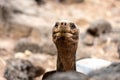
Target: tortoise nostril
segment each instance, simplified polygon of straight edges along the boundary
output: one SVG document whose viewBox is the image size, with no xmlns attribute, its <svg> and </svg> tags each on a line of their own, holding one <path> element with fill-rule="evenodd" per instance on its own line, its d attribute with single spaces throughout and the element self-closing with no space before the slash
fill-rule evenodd
<svg viewBox="0 0 120 80">
<path fill-rule="evenodd" d="M 60 24 L 63 25 L 63 22 Z"/>
</svg>

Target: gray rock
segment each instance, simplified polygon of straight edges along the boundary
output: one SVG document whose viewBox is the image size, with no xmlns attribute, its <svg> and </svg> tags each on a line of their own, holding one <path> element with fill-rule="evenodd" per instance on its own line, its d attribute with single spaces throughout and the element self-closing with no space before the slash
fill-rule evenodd
<svg viewBox="0 0 120 80">
<path fill-rule="evenodd" d="M 24 51 L 28 50 L 34 53 L 41 53 L 42 52 L 41 48 L 38 44 L 32 43 L 29 41 L 30 42 L 26 41 L 18 41 L 18 42 L 15 47 L 14 50 L 16 52 L 26 52 Z"/>
<path fill-rule="evenodd" d="M 120 42 L 117 47 L 117 51 L 119 55 L 119 60 L 120 58 Z"/>
<path fill-rule="evenodd" d="M 22 39 L 16 42 L 16 44 L 14 48 L 14 52 L 25 52 L 27 50 L 31 51 L 33 53 L 43 53 L 51 55 L 56 55 L 57 54 L 57 50 L 54 44 L 51 40 L 49 42 L 47 38 L 43 38 L 42 40 L 37 42 L 38 39 L 34 40 L 28 39 L 24 38 L 26 39 Z M 32 34 L 32 36 L 34 35 L 36 34 Z M 33 38 L 35 39 L 35 35 Z"/>
<path fill-rule="evenodd" d="M 43 0 L 35 0 L 38 5 L 43 4 L 46 2 Z"/>
<path fill-rule="evenodd" d="M 114 63 L 109 66 L 105 68 L 95 71 L 91 72 L 89 75 L 91 78 L 91 80 L 119 80 L 120 78 L 120 63 Z"/>
<path fill-rule="evenodd" d="M 18 59 L 10 59 L 7 61 L 7 65 L 4 73 L 4 77 L 8 80 L 34 80 L 34 78 L 39 76 L 43 74 L 44 73 L 44 69 L 40 67 L 36 67 L 30 62 L 26 60 Z"/>
<path fill-rule="evenodd" d="M 92 35 L 93 36 L 99 36 L 103 34 L 111 32 L 112 28 L 111 24 L 107 21 L 102 19 L 98 19 L 100 20 L 97 20 L 91 23 L 89 27 L 86 32 L 87 33 Z"/>
<path fill-rule="evenodd" d="M 90 80 L 119 80 L 120 78 L 120 74 L 118 73 L 116 73 L 112 72 L 114 73 L 105 74 L 97 76 L 92 77 Z"/>
</svg>

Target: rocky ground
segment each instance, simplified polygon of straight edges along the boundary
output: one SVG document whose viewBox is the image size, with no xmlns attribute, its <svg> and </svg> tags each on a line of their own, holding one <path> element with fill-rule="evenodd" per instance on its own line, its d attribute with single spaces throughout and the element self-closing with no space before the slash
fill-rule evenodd
<svg viewBox="0 0 120 80">
<path fill-rule="evenodd" d="M 55 69 L 56 61 L 56 50 L 55 46 L 52 41 L 51 32 L 52 32 L 52 28 L 56 21 L 64 20 L 68 20 L 73 22 L 79 27 L 80 31 L 80 38 L 76 58 L 77 56 L 77 60 L 79 59 L 91 57 L 105 59 L 114 62 L 119 62 L 119 48 L 118 48 L 120 41 L 119 39 L 120 35 L 120 0 L 72 0 L 68 0 L 61 2 L 59 1 L 61 0 L 0 0 L 0 76 L 0 80 L 6 80 L 3 76 L 5 68 L 7 64 L 7 60 L 11 58 L 18 58 L 28 60 L 36 66 L 44 67 L 45 71 L 49 71 Z M 109 22 L 110 22 L 113 31 L 112 31 L 107 34 L 100 34 L 100 36 L 91 36 L 87 33 L 86 32 L 92 22 L 93 22 L 99 19 L 103 19 Z M 37 77 L 36 80 L 40 80 L 40 77 Z"/>
</svg>

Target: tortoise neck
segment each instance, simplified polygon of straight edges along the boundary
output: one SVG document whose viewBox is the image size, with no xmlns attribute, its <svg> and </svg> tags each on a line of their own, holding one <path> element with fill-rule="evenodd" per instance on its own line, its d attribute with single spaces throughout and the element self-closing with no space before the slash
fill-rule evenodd
<svg viewBox="0 0 120 80">
<path fill-rule="evenodd" d="M 63 72 L 70 71 L 76 71 L 76 63 L 75 58 L 76 60 L 75 55 L 68 56 L 64 58 L 65 57 L 61 56 L 58 54 L 57 59 L 57 71 Z"/>
<path fill-rule="evenodd" d="M 57 48 L 58 53 L 57 58 L 57 71 L 63 71 L 61 72 L 70 71 L 76 71 L 76 56 L 75 58 L 76 55 L 77 43 L 67 40 L 59 40 L 55 43 Z"/>
</svg>

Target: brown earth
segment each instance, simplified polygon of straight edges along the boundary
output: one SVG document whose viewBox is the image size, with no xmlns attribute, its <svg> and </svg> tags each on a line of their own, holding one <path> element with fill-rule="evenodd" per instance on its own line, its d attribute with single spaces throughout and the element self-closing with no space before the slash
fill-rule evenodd
<svg viewBox="0 0 120 80">
<path fill-rule="evenodd" d="M 53 45 L 51 34 L 52 28 L 55 22 L 61 20 L 68 20 L 73 22 L 79 27 L 80 31 L 80 39 L 78 48 L 77 53 L 77 59 L 79 59 L 89 57 L 94 57 L 101 58 L 112 61 L 118 61 L 119 63 L 119 54 L 117 51 L 119 40 L 120 34 L 119 36 L 120 20 L 120 0 L 85 0 L 84 2 L 80 3 L 73 2 L 69 3 L 69 1 L 67 4 L 67 1 L 62 3 L 57 2 L 57 0 L 45 0 L 45 4 L 36 4 L 35 0 L 22 0 L 24 1 L 18 0 L 0 0 L 0 76 L 0 80 L 5 80 L 3 76 L 3 74 L 6 64 L 6 60 L 10 58 L 19 58 L 26 59 L 32 62 L 34 65 L 41 66 L 47 71 L 55 69 L 56 63 L 56 49 L 54 43 Z M 111 23 L 112 27 L 118 29 L 118 32 L 111 33 L 106 35 L 95 38 L 90 37 L 92 36 L 85 37 L 85 32 L 86 30 L 89 26 L 89 24 L 98 19 L 104 19 Z M 84 44 L 85 38 L 89 44 L 88 39 L 95 44 L 93 45 L 88 45 Z M 29 45 L 26 43 L 30 43 L 30 46 L 26 46 L 23 50 L 24 45 L 19 47 L 18 43 L 25 43 L 25 45 Z M 17 52 L 15 49 L 17 46 L 19 49 Z M 40 80 L 39 76 L 36 80 Z M 38 47 L 33 47 L 33 45 L 35 45 Z"/>
</svg>

